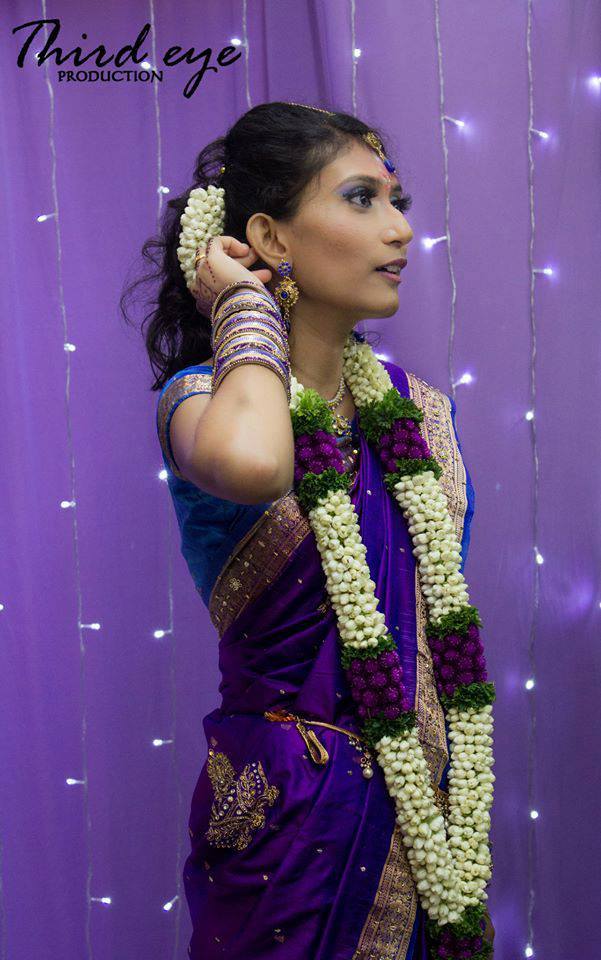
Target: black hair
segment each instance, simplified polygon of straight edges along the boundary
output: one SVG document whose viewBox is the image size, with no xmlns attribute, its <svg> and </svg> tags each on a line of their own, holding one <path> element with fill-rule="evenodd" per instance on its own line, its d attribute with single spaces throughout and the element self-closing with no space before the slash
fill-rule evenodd
<svg viewBox="0 0 601 960">
<path fill-rule="evenodd" d="M 159 235 L 149 238 L 142 247 L 142 257 L 158 269 L 130 283 L 121 296 L 120 307 L 126 322 L 131 323 L 125 305 L 139 284 L 160 279 L 158 295 L 149 302 L 154 308 L 142 319 L 141 328 L 155 381 L 150 390 L 158 390 L 179 370 L 205 361 L 212 356 L 210 317 L 201 314 L 188 287 L 177 256 L 181 220 L 191 189 L 212 184 L 225 188 L 225 219 L 223 233 L 246 243 L 246 223 L 255 212 L 263 212 L 281 221 L 292 219 L 298 210 L 304 189 L 314 177 L 344 149 L 370 131 L 378 136 L 388 154 L 384 139 L 377 129 L 344 112 L 328 112 L 277 101 L 257 105 L 242 115 L 223 136 L 209 143 L 196 158 L 192 183 L 181 195 L 168 200 L 161 221 Z M 257 259 L 251 269 L 270 266 Z"/>
</svg>

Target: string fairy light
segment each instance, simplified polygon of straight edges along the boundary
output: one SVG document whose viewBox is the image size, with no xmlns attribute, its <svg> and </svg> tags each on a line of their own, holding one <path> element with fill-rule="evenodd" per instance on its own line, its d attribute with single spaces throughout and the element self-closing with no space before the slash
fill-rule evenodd
<svg viewBox="0 0 601 960">
<path fill-rule="evenodd" d="M 531 427 L 530 433 L 535 469 L 533 525 L 533 536 L 535 561 L 533 602 L 528 647 L 528 655 L 531 675 L 524 684 L 526 690 L 530 692 L 535 689 L 535 644 L 536 622 L 539 599 L 539 568 L 544 562 L 544 558 L 536 545 L 538 541 L 538 516 L 539 466 L 535 424 L 535 396 L 536 324 L 533 283 L 537 275 L 554 276 L 554 271 L 550 267 L 534 268 L 532 257 L 534 234 L 534 188 L 531 137 L 535 136 L 544 141 L 549 139 L 549 134 L 533 126 L 533 91 L 531 45 L 532 0 L 528 0 L 528 27 L 527 34 L 529 101 L 529 184 L 531 227 L 530 246 L 530 297 L 531 353 L 530 367 L 531 381 L 531 406 L 524 417 Z M 439 0 L 434 1 L 440 96 L 440 122 L 444 163 L 445 209 L 445 222 L 446 232 L 443 237 L 425 238 L 424 246 L 429 250 L 438 242 L 447 241 L 447 251 L 452 287 L 451 315 L 448 358 L 449 378 L 452 385 L 452 396 L 455 397 L 455 385 L 472 382 L 471 375 L 465 374 L 455 382 L 453 378 L 453 351 L 455 327 L 455 310 L 456 288 L 454 275 L 449 217 L 448 152 L 444 120 L 449 121 L 459 127 L 465 127 L 464 122 L 451 117 L 444 113 L 444 76 L 440 36 Z M 534 786 L 534 748 L 536 723 L 535 696 L 529 696 L 530 718 L 528 736 L 528 802 L 531 824 L 528 830 L 528 896 L 527 929 L 528 941 L 524 952 L 527 957 L 534 956 L 533 944 L 534 872 L 535 846 L 534 822 L 540 814 L 533 804 Z"/>
<path fill-rule="evenodd" d="M 66 441 L 69 460 L 71 493 L 71 498 L 60 502 L 61 509 L 72 509 L 72 535 L 79 645 L 80 713 L 80 741 L 82 776 L 66 778 L 66 785 L 81 787 L 85 827 L 86 885 L 86 908 L 84 926 L 87 960 L 93 960 L 91 937 L 91 905 L 95 902 L 111 904 L 111 897 L 92 897 L 91 892 L 92 876 L 91 837 L 92 828 L 89 798 L 87 728 L 87 681 L 84 632 L 90 626 L 82 623 L 83 598 L 79 546 L 76 483 L 76 467 L 72 428 L 70 386 L 71 374 L 70 357 L 76 347 L 67 339 L 68 323 L 63 284 L 62 240 L 57 182 L 57 165 L 55 135 L 54 89 L 50 76 L 48 60 L 42 65 L 49 99 L 49 135 L 48 140 L 51 159 L 51 188 L 53 203 L 53 212 L 37 216 L 37 222 L 54 221 L 57 256 L 56 272 L 66 365 L 65 400 Z M 46 0 L 41 0 L 45 45 L 48 41 Z"/>
<path fill-rule="evenodd" d="M 153 634 L 154 639 L 170 638 L 170 737 L 163 739 L 153 739 L 153 746 L 171 745 L 172 749 L 170 754 L 172 775 L 176 790 L 176 812 L 175 817 L 177 836 L 175 863 L 175 894 L 170 903 L 177 906 L 174 912 L 174 933 L 172 957 L 176 960 L 180 954 L 179 948 L 183 857 L 183 839 L 181 826 L 184 814 L 184 802 L 177 745 L 177 682 L 176 675 L 177 653 L 177 638 L 174 628 L 173 555 L 172 548 L 174 532 L 172 511 L 166 502 L 167 542 L 167 583 L 168 627 L 154 629 Z M 171 191 L 163 182 L 161 117 L 158 84 L 153 84 L 156 150 L 157 213 L 156 217 L 157 227 L 160 226 L 164 197 Z M 151 27 L 152 60 L 156 63 L 156 37 L 154 0 L 149 0 L 149 16 Z M 167 471 L 163 469 L 159 473 L 159 479 L 166 481 Z"/>
<path fill-rule="evenodd" d="M 532 23 L 532 0 L 528 0 L 526 41 L 528 88 L 528 174 L 530 229 L 529 253 L 530 283 L 529 314 L 531 334 L 530 375 L 530 406 L 525 418 L 530 425 L 529 435 L 531 442 L 534 473 L 534 491 L 532 517 L 535 562 L 533 576 L 532 602 L 528 643 L 528 656 L 530 675 L 524 686 L 530 694 L 528 698 L 529 719 L 527 765 L 527 791 L 530 814 L 527 849 L 527 877 L 528 893 L 527 916 L 527 943 L 523 952 L 526 957 L 534 957 L 534 939 L 533 916 L 535 901 L 534 877 L 536 854 L 536 822 L 540 814 L 534 805 L 536 715 L 536 698 L 532 692 L 536 686 L 536 635 L 540 590 L 540 567 L 545 560 L 538 549 L 539 488 L 539 462 L 535 414 L 536 402 L 536 320 L 534 288 L 537 275 L 553 276 L 552 268 L 535 268 L 533 263 L 535 230 L 533 135 L 543 142 L 548 139 L 548 134 L 534 127 L 533 69 L 531 39 Z"/>
<path fill-rule="evenodd" d="M 455 389 L 458 384 L 472 381 L 464 379 L 466 375 L 458 379 L 455 378 L 453 366 L 453 355 L 455 331 L 455 309 L 457 294 L 457 290 L 452 249 L 452 239 L 450 223 L 450 201 L 448 151 L 447 143 L 445 119 L 449 119 L 458 126 L 464 127 L 463 121 L 456 121 L 448 116 L 445 111 L 445 99 L 444 76 L 442 48 L 440 30 L 440 21 L 439 0 L 434 0 L 435 28 L 439 89 L 439 122 L 440 126 L 443 161 L 445 204 L 445 233 L 443 237 L 432 239 L 426 238 L 429 242 L 425 245 L 429 250 L 436 243 L 446 239 L 447 258 L 452 291 L 448 348 L 448 378 L 451 385 L 451 396 L 454 401 L 456 394 Z"/>
</svg>

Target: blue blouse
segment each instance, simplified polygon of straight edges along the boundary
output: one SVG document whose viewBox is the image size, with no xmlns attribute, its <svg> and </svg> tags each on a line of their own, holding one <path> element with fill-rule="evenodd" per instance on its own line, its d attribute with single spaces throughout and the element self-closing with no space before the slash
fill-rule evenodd
<svg viewBox="0 0 601 960">
<path fill-rule="evenodd" d="M 166 382 L 159 394 L 157 408 L 157 428 L 170 493 L 173 501 L 181 536 L 180 550 L 187 564 L 196 587 L 207 607 L 215 581 L 235 546 L 270 506 L 273 501 L 256 504 L 241 504 L 214 496 L 202 490 L 182 476 L 173 455 L 169 434 L 171 417 L 181 402 L 189 396 L 211 390 L 212 367 L 207 365 L 194 365 L 179 371 Z M 474 489 L 466 466 L 468 508 L 465 516 L 462 543 L 462 572 L 467 558 L 471 520 L 474 509 Z M 351 422 L 353 444 L 358 441 L 357 415 Z M 455 420 L 456 406 L 449 395 L 454 429 L 460 451 Z"/>
</svg>

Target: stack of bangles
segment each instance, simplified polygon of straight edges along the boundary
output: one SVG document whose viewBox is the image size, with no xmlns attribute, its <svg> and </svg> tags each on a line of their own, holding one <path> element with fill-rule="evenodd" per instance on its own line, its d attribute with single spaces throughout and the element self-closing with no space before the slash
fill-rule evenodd
<svg viewBox="0 0 601 960">
<path fill-rule="evenodd" d="M 214 302 L 211 315 L 212 329 L 211 341 L 213 356 L 212 397 L 227 373 L 236 366 L 243 363 L 256 363 L 264 365 L 273 370 L 284 384 L 289 404 L 290 400 L 290 360 L 287 326 L 283 320 L 276 301 L 265 286 L 249 281 L 242 281 L 230 284 L 221 291 Z"/>
</svg>

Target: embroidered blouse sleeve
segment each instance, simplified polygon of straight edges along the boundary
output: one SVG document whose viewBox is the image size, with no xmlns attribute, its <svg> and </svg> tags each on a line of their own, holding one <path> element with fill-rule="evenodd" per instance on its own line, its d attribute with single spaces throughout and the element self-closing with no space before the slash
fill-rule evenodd
<svg viewBox="0 0 601 960">
<path fill-rule="evenodd" d="M 459 436 L 456 419 L 456 404 L 451 395 L 447 395 L 450 402 L 452 421 L 458 448 L 461 455 L 466 475 L 466 488 L 467 508 L 464 522 L 462 542 L 461 546 L 462 558 L 462 573 L 466 563 L 470 541 L 471 523 L 475 507 L 475 491 L 472 481 L 463 453 Z"/>
<path fill-rule="evenodd" d="M 170 424 L 173 414 L 181 402 L 188 397 L 200 393 L 211 393 L 211 367 L 198 365 L 181 370 L 168 380 L 161 391 L 158 399 L 156 424 L 159 440 L 166 464 L 175 476 L 181 479 L 185 479 L 180 472 L 174 458 L 170 440 Z"/>
</svg>

